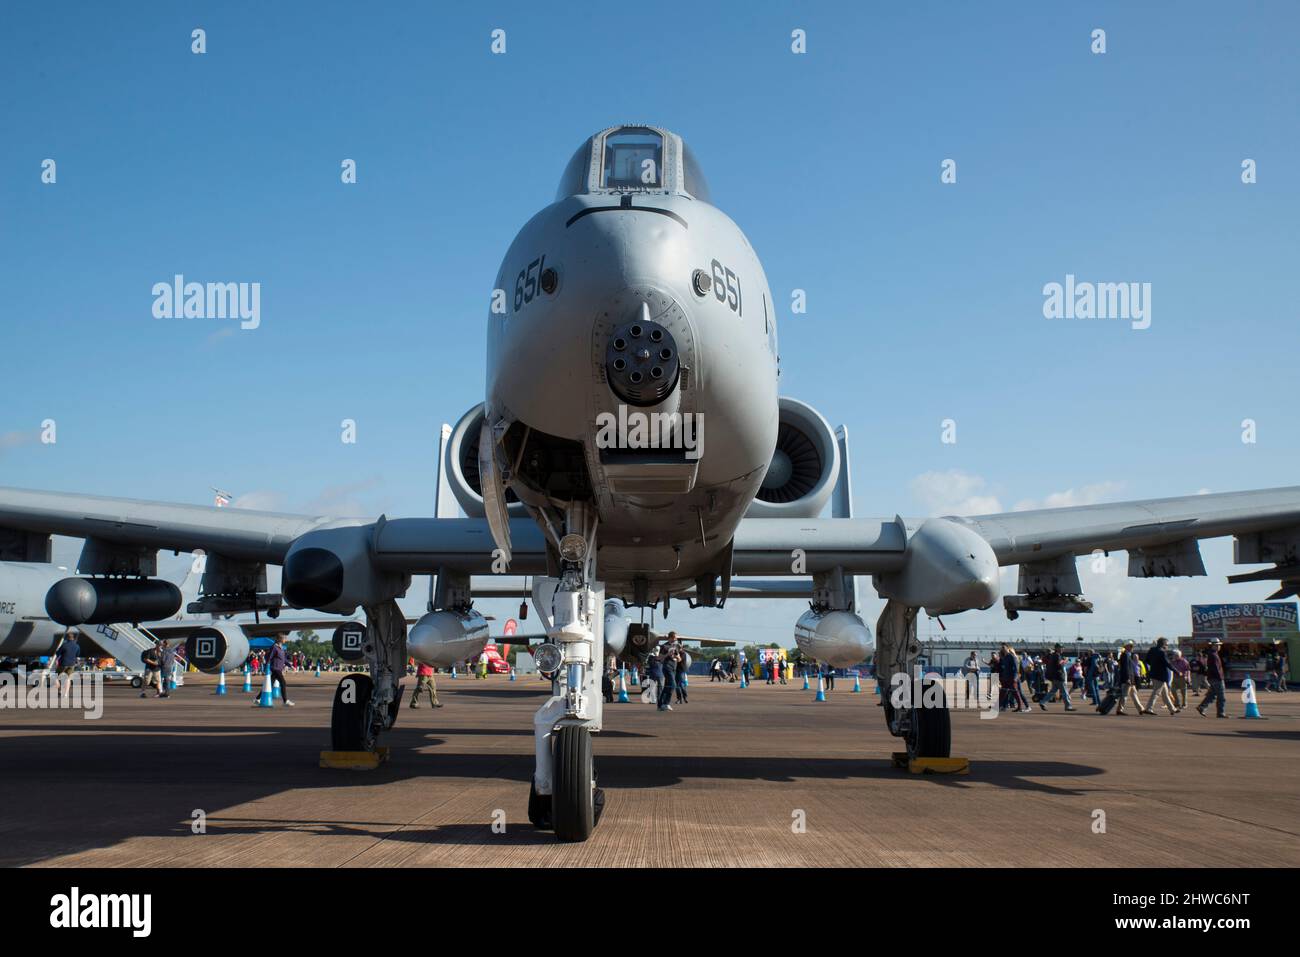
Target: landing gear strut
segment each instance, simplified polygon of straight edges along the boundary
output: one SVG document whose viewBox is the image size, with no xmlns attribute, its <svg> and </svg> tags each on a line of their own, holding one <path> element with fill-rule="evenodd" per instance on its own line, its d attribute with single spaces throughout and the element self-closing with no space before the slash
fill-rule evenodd
<svg viewBox="0 0 1300 957">
<path fill-rule="evenodd" d="M 331 720 L 331 742 L 333 751 L 374 751 L 380 733 L 392 727 L 400 708 L 402 693 L 400 682 L 405 671 L 406 651 L 406 619 L 394 599 L 374 606 L 366 606 L 367 622 L 365 653 L 371 674 L 349 673 L 340 682 L 335 692 Z"/>
<path fill-rule="evenodd" d="M 916 617 L 919 609 L 889 599 L 877 623 L 876 671 L 884 701 L 884 711 L 890 733 L 905 740 L 909 758 L 948 758 L 951 751 L 951 722 L 944 689 L 931 679 L 917 681 L 920 646 L 916 636 Z M 909 692 L 896 704 L 891 695 L 901 686 Z"/>
<path fill-rule="evenodd" d="M 604 644 L 603 628 L 604 584 L 595 580 L 595 522 L 580 505 L 573 505 L 565 518 L 566 535 L 559 543 L 561 577 L 534 579 L 532 599 L 548 633 L 547 643 L 536 650 L 540 667 L 554 673 L 551 696 L 535 714 L 535 768 L 529 799 L 529 820 L 537 827 L 551 827 L 560 841 L 586 841 L 598 820 L 604 797 L 596 787 L 591 735 L 601 730 L 603 711 L 600 670 Z"/>
</svg>

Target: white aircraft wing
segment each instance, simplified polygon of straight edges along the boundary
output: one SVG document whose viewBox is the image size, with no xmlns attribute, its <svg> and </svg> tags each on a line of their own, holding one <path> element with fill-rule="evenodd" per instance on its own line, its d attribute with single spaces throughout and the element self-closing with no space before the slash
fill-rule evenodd
<svg viewBox="0 0 1300 957">
<path fill-rule="evenodd" d="M 1034 600 L 1016 607 L 1083 612 L 1089 607 L 1049 607 L 1055 599 L 1080 594 L 1074 557 L 1095 552 L 1128 551 L 1130 577 L 1160 577 L 1205 575 L 1198 540 L 1233 535 L 1236 539 L 1235 561 L 1240 564 L 1271 564 L 1275 567 L 1233 577 L 1229 581 L 1280 581 L 1281 587 L 1274 598 L 1300 593 L 1300 486 L 1255 491 L 1220 493 L 1119 503 L 932 519 L 769 519 L 744 519 L 735 537 L 733 575 L 823 575 L 838 570 L 847 575 L 874 575 L 880 593 L 937 613 L 988 607 L 996 597 L 996 566 L 1021 565 L 1020 589 Z"/>
<path fill-rule="evenodd" d="M 1240 537 L 1284 529 L 1300 529 L 1300 486 L 1264 490 L 1197 495 L 1140 501 L 1003 513 L 958 519 L 977 531 L 991 546 L 1003 566 L 1063 555 L 1079 555 L 1101 550 L 1159 549 L 1180 542 L 1233 535 Z"/>
<path fill-rule="evenodd" d="M 313 529 L 340 524 L 359 524 L 361 520 L 344 520 L 239 509 L 167 503 L 69 493 L 46 492 L 0 487 L 0 527 L 42 534 L 56 534 L 79 538 L 96 538 L 122 545 L 189 552 L 201 549 L 239 560 L 279 563 L 295 537 Z"/>
</svg>

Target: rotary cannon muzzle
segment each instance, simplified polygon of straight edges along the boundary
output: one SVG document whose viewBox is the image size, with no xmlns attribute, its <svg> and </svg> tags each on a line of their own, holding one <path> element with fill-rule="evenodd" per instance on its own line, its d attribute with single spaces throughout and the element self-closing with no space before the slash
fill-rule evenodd
<svg viewBox="0 0 1300 957">
<path fill-rule="evenodd" d="M 680 367 L 677 345 L 671 333 L 661 324 L 648 319 L 648 311 L 644 305 L 638 317 L 617 327 L 609 338 L 606 353 L 606 376 L 611 389 L 624 402 L 637 406 L 652 406 L 662 403 L 676 388 Z"/>
</svg>

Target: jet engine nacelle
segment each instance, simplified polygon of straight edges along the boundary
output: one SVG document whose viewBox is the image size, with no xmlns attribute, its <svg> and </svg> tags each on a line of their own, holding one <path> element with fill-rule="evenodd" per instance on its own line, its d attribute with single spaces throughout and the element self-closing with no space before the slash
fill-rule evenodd
<svg viewBox="0 0 1300 957">
<path fill-rule="evenodd" d="M 408 654 L 417 660 L 433 666 L 446 667 L 480 654 L 489 639 L 488 620 L 472 609 L 466 612 L 446 610 L 431 612 L 421 617 L 410 630 L 407 639 Z"/>
<path fill-rule="evenodd" d="M 379 570 L 372 561 L 371 542 L 375 528 L 374 524 L 313 530 L 299 537 L 290 546 L 283 565 L 282 590 L 286 602 L 293 607 L 316 609 L 326 613 L 350 615 L 360 606 L 370 606 L 404 595 L 410 584 L 410 575 Z"/>
<path fill-rule="evenodd" d="M 874 642 L 869 628 L 858 615 L 847 611 L 834 611 L 810 609 L 795 624 L 796 643 L 805 656 L 835 667 L 848 667 L 864 661 L 873 649 Z"/>
<path fill-rule="evenodd" d="M 155 621 L 171 617 L 178 611 L 182 598 L 179 588 L 171 582 L 158 579 L 99 579 L 70 577 L 56 582 L 46 594 L 45 606 L 50 618 L 61 625 L 70 626 L 89 624 L 131 623 Z"/>
<path fill-rule="evenodd" d="M 205 673 L 233 672 L 242 667 L 249 655 L 249 643 L 240 626 L 227 623 L 217 623 L 197 629 L 186 640 L 186 660 Z"/>
<path fill-rule="evenodd" d="M 745 513 L 750 517 L 773 518 L 811 518 L 820 515 L 834 488 L 840 469 L 839 445 L 828 422 L 813 407 L 794 399 L 782 396 L 779 400 L 779 420 L 776 446 L 766 474 L 754 500 Z"/>
<path fill-rule="evenodd" d="M 480 433 L 485 421 L 485 403 L 479 403 L 467 411 L 457 423 L 445 448 L 444 468 L 452 493 L 467 517 L 483 518 L 486 514 L 479 471 L 478 449 Z M 507 510 L 510 515 L 522 516 L 528 514 L 525 506 L 515 498 L 512 492 L 506 491 Z"/>
<path fill-rule="evenodd" d="M 607 653 L 617 656 L 622 655 L 627 643 L 629 623 L 621 603 L 615 600 L 605 601 L 604 610 L 604 637 Z"/>
</svg>

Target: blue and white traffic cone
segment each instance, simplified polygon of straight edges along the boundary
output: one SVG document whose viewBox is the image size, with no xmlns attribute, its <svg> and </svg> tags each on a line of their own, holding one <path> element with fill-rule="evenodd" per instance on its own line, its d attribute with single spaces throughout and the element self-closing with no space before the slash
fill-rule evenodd
<svg viewBox="0 0 1300 957">
<path fill-rule="evenodd" d="M 683 672 L 681 676 L 681 687 L 689 687 L 688 673 Z"/>
<path fill-rule="evenodd" d="M 855 674 L 855 678 L 854 685 L 852 689 L 852 693 L 861 693 L 860 676 Z"/>
<path fill-rule="evenodd" d="M 450 676 L 452 680 L 457 679 L 457 670 L 453 664 L 451 671 L 451 675 Z"/>
<path fill-rule="evenodd" d="M 513 682 L 516 681 L 516 675 L 515 668 L 512 666 L 509 673 L 509 681 Z"/>
<path fill-rule="evenodd" d="M 273 683 L 273 699 L 282 699 L 282 694 L 280 684 L 278 680 Z"/>
<path fill-rule="evenodd" d="M 631 684 L 633 688 L 639 687 L 639 673 L 637 670 L 633 670 Z"/>
<path fill-rule="evenodd" d="M 243 693 L 251 693 L 252 689 L 251 680 L 251 670 L 245 665 L 244 672 L 244 676 Z"/>
<path fill-rule="evenodd" d="M 174 672 L 169 673 L 166 686 L 168 692 L 175 690 L 178 687 L 175 675 L 175 670 Z"/>
<path fill-rule="evenodd" d="M 803 686 L 802 690 L 806 691 L 810 690 L 810 686 L 807 673 L 805 670 L 803 677 Z"/>
<path fill-rule="evenodd" d="M 818 676 L 817 691 L 815 698 L 815 702 L 823 702 L 827 701 L 825 693 L 823 679 L 820 675 Z"/>
<path fill-rule="evenodd" d="M 262 690 L 258 697 L 256 706 L 269 708 L 274 706 L 274 693 L 270 671 L 264 673 L 264 677 Z"/>
<path fill-rule="evenodd" d="M 320 668 L 318 663 L 315 668 L 314 675 L 315 678 L 321 678 L 321 673 Z"/>
<path fill-rule="evenodd" d="M 1242 699 L 1245 706 L 1245 712 L 1243 717 L 1249 719 L 1263 719 L 1257 703 L 1255 686 L 1253 681 L 1250 677 L 1246 677 L 1243 681 L 1242 690 Z"/>
<path fill-rule="evenodd" d="M 744 671 L 742 671 L 740 677 L 740 682 L 739 686 L 742 690 L 748 686 Z"/>
<path fill-rule="evenodd" d="M 223 667 L 219 674 L 219 680 L 215 692 L 216 695 L 227 695 L 226 677 L 224 669 Z"/>
<path fill-rule="evenodd" d="M 629 699 L 627 691 L 627 687 L 626 674 L 624 669 L 620 668 L 619 677 L 619 682 L 620 688 L 618 698 L 618 703 L 628 703 Z"/>
</svg>

